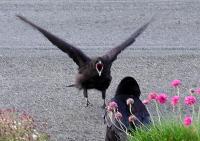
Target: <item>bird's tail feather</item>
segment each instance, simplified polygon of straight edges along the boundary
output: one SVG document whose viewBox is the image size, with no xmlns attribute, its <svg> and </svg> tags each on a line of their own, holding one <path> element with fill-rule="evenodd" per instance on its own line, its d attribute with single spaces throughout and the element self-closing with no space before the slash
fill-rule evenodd
<svg viewBox="0 0 200 141">
<path fill-rule="evenodd" d="M 65 87 L 76 87 L 76 85 L 74 84 L 72 84 L 67 86 Z"/>
</svg>

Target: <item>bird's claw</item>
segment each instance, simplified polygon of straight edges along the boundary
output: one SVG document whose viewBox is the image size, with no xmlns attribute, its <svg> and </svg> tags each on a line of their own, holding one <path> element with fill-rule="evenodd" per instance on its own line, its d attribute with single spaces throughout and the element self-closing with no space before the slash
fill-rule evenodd
<svg viewBox="0 0 200 141">
<path fill-rule="evenodd" d="M 106 108 L 106 104 L 105 103 L 100 107 L 103 109 L 105 109 Z"/>
<path fill-rule="evenodd" d="M 92 104 L 88 101 L 86 101 L 86 106 L 84 107 L 88 107 L 89 105 L 92 106 Z"/>
</svg>

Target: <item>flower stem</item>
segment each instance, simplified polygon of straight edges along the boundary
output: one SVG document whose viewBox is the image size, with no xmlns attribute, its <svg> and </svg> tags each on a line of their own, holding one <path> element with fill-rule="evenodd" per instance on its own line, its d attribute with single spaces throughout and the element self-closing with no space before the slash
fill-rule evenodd
<svg viewBox="0 0 200 141">
<path fill-rule="evenodd" d="M 155 122 L 151 114 L 151 111 L 150 113 L 147 107 L 146 107 L 149 114 L 154 127 L 155 127 Z"/>
<path fill-rule="evenodd" d="M 156 101 L 154 101 L 156 106 L 156 112 L 157 110 L 158 119 L 161 126 L 161 117 L 160 117 L 158 105 Z"/>
<path fill-rule="evenodd" d="M 136 125 L 134 121 L 132 121 L 132 122 L 134 126 L 136 131 L 138 130 Z"/>
<path fill-rule="evenodd" d="M 129 134 L 127 132 L 123 130 L 123 127 L 122 129 L 116 125 L 113 121 L 113 114 L 114 116 L 113 112 L 110 116 L 109 114 L 109 118 L 112 124 L 113 125 L 119 130 L 123 132 L 127 135 Z"/>
<path fill-rule="evenodd" d="M 180 120 L 182 120 L 181 110 L 181 106 L 179 102 L 178 104 L 178 108 L 179 116 Z M 179 87 L 176 87 L 177 91 L 177 94 L 180 98 L 180 91 Z"/>
<path fill-rule="evenodd" d="M 181 106 L 179 102 L 178 106 L 179 112 L 179 117 L 181 121 L 182 119 L 181 110 Z"/>
<path fill-rule="evenodd" d="M 193 104 L 192 106 L 192 120 L 195 120 L 193 118 L 196 116 L 194 115 L 195 113 L 195 108 Z"/>
<path fill-rule="evenodd" d="M 128 133 L 127 127 L 122 123 L 120 119 L 117 119 L 118 122 L 121 128 L 121 129 L 125 130 L 126 133 Z"/>
<path fill-rule="evenodd" d="M 198 123 L 200 119 L 200 106 L 198 110 L 198 116 L 197 118 L 198 122 L 197 120 Z"/>
<path fill-rule="evenodd" d="M 132 112 L 132 105 L 130 103 L 129 110 L 132 116 L 133 115 L 135 117 L 138 122 L 148 130 L 150 130 L 136 117 Z M 135 125 L 134 124 L 134 126 L 135 126 Z"/>
<path fill-rule="evenodd" d="M 177 95 L 180 96 L 180 91 L 178 86 L 177 89 Z"/>
</svg>

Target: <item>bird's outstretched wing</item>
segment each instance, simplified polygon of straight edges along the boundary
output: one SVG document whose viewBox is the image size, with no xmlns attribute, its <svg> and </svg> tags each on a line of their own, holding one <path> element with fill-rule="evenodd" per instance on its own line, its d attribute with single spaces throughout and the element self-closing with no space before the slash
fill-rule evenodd
<svg viewBox="0 0 200 141">
<path fill-rule="evenodd" d="M 122 53 L 120 52 L 122 51 L 135 42 L 136 38 L 144 31 L 153 20 L 153 17 L 151 20 L 143 25 L 138 29 L 126 40 L 119 45 L 115 47 L 106 53 L 103 57 L 103 58 L 107 59 L 112 62 L 117 59 L 118 54 Z"/>
<path fill-rule="evenodd" d="M 16 15 L 18 18 L 27 23 L 36 29 L 44 35 L 51 43 L 59 48 L 59 49 L 68 54 L 79 67 L 90 61 L 91 59 L 82 52 L 81 50 L 66 42 L 56 36 L 44 29 L 31 22 L 24 17 L 19 15 Z"/>
</svg>

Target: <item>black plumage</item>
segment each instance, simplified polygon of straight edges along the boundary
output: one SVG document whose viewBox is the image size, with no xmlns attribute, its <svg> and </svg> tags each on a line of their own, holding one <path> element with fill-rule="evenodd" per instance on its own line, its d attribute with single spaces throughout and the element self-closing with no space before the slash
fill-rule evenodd
<svg viewBox="0 0 200 141">
<path fill-rule="evenodd" d="M 83 94 L 87 101 L 87 106 L 89 105 L 87 89 L 94 89 L 98 90 L 102 92 L 102 97 L 104 101 L 104 106 L 105 104 L 106 91 L 109 86 L 112 79 L 110 70 L 112 65 L 113 61 L 116 60 L 118 54 L 133 43 L 134 43 L 136 38 L 145 30 L 150 23 L 152 21 L 150 21 L 143 25 L 138 29 L 126 40 L 123 43 L 112 49 L 104 55 L 94 58 L 90 58 L 79 49 L 59 38 L 46 30 L 31 22 L 24 17 L 17 15 L 18 18 L 27 23 L 36 29 L 44 35 L 50 42 L 61 50 L 69 55 L 78 66 L 78 74 L 76 75 L 76 79 L 75 84 L 69 86 L 74 86 L 79 89 L 84 89 Z"/>
<path fill-rule="evenodd" d="M 126 102 L 128 100 L 127 99 L 131 98 L 135 101 L 134 102 L 132 106 L 132 113 L 136 116 L 138 120 L 135 121 L 135 125 L 138 127 L 140 127 L 142 122 L 145 126 L 146 125 L 151 123 L 150 116 L 145 106 L 139 98 L 141 93 L 140 90 L 139 86 L 136 80 L 132 77 L 124 77 L 126 78 L 122 79 L 117 88 L 115 96 L 110 100 L 116 102 L 118 106 L 118 111 L 122 114 L 122 118 L 121 120 L 128 130 L 133 129 L 135 129 L 135 126 L 131 123 L 130 123 L 128 119 L 131 114 L 129 108 L 129 107 Z M 106 120 L 107 122 L 107 128 L 105 141 L 125 141 L 126 139 L 126 134 L 117 129 L 116 128 L 112 123 L 108 123 L 110 122 L 110 120 Z M 107 116 L 104 118 L 108 118 Z"/>
</svg>

